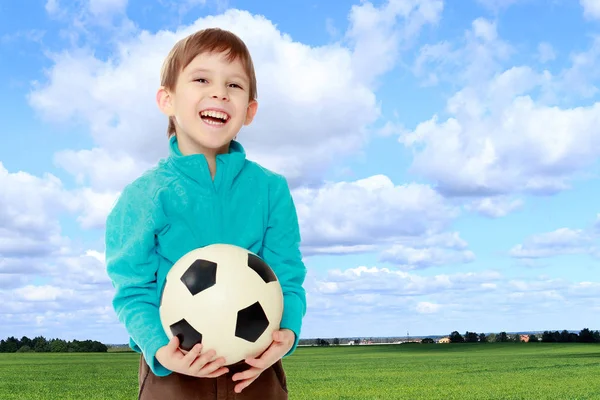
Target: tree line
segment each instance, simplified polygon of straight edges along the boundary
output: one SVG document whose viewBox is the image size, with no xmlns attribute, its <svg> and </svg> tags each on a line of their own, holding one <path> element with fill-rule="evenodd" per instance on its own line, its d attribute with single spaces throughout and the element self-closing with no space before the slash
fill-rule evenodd
<svg viewBox="0 0 600 400">
<path fill-rule="evenodd" d="M 108 352 L 108 347 L 100 342 L 89 340 L 80 341 L 78 340 L 66 341 L 62 339 L 52 339 L 48 340 L 41 335 L 31 339 L 24 335 L 21 339 L 11 336 L 6 339 L 0 340 L 0 353 L 38 352 L 68 353 L 75 352 Z"/>
<path fill-rule="evenodd" d="M 539 335 L 533 334 L 507 333 L 505 332 L 484 334 L 467 331 L 463 336 L 457 331 L 453 331 L 448 337 L 451 343 L 473 343 L 478 342 L 482 343 L 497 342 L 521 342 L 525 341 L 532 342 L 561 343 L 575 342 L 584 343 L 600 343 L 600 332 L 597 330 L 593 331 L 588 328 L 584 328 L 578 333 L 566 331 L 545 331 Z M 300 339 L 299 344 L 309 346 L 322 346 L 354 344 L 408 343 L 434 343 L 437 341 L 430 337 L 405 337 L 382 337 L 358 338 L 344 338 L 324 339 L 320 338 L 312 339 Z"/>
<path fill-rule="evenodd" d="M 467 331 L 464 336 L 457 331 L 453 331 L 449 336 L 450 343 L 471 343 L 478 342 L 482 343 L 489 342 L 521 342 L 525 341 L 532 342 L 561 343 L 575 342 L 584 343 L 600 343 L 600 332 L 597 330 L 593 331 L 588 328 L 584 328 L 579 333 L 571 332 L 566 330 L 560 331 L 545 331 L 539 336 L 534 334 L 524 335 L 518 333 L 512 334 L 507 334 L 506 332 L 494 333 L 487 335 L 483 333 L 478 334 L 474 332 Z M 434 342 L 432 338 L 426 338 L 421 341 L 427 343 Z"/>
</svg>

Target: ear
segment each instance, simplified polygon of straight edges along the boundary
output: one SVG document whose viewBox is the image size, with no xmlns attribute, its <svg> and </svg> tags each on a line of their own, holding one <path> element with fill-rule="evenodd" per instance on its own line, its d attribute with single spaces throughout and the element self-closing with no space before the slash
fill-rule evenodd
<svg viewBox="0 0 600 400">
<path fill-rule="evenodd" d="M 172 96 L 170 92 L 165 87 L 161 86 L 158 90 L 156 96 L 156 100 L 158 107 L 162 113 L 169 117 L 174 115 L 173 111 Z"/>
<path fill-rule="evenodd" d="M 253 120 L 256 114 L 258 106 L 258 104 L 256 100 L 252 100 L 249 104 L 247 108 L 245 122 L 244 120 L 244 125 L 249 125 Z"/>
</svg>

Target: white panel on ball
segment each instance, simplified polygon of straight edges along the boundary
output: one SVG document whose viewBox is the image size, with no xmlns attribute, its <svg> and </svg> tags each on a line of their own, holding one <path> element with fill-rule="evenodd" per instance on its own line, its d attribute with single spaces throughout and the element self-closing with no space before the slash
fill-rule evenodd
<svg viewBox="0 0 600 400">
<path fill-rule="evenodd" d="M 202 335 L 203 352 L 214 349 L 219 357 L 225 357 L 227 366 L 251 357 L 259 356 L 271 343 L 273 331 L 279 330 L 283 308 L 283 296 L 281 287 L 272 270 L 252 252 L 237 246 L 226 244 L 215 244 L 190 251 L 178 260 L 168 273 L 163 291 L 159 310 L 163 329 L 170 339 L 173 335 L 170 327 L 183 319 L 196 331 Z M 262 331 L 264 325 L 260 327 L 260 319 L 251 318 L 257 313 L 246 313 L 250 319 L 248 324 L 237 327 L 238 312 L 251 306 L 253 311 L 263 310 L 269 325 Z M 188 284 L 205 287 L 210 284 L 211 271 L 215 270 L 210 263 L 216 264 L 215 283 L 193 296 L 181 277 L 189 270 L 195 270 L 186 275 Z M 260 335 L 255 341 L 247 340 L 236 336 L 236 327 L 243 331 L 247 337 Z M 267 283 L 255 270 L 248 266 L 248 261 L 266 276 L 270 276 L 273 280 Z"/>
</svg>

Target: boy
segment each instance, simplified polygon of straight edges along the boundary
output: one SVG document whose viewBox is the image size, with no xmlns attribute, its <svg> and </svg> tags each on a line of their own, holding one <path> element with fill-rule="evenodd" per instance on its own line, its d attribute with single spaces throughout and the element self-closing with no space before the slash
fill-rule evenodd
<svg viewBox="0 0 600 400">
<path fill-rule="evenodd" d="M 117 290 L 112 304 L 130 336 L 130 346 L 140 354 L 139 399 L 183 400 L 192 399 L 287 399 L 286 379 L 281 360 L 296 349 L 306 308 L 305 292 L 302 286 L 306 272 L 299 249 L 300 237 L 296 211 L 286 179 L 246 159 L 243 147 L 235 139 L 242 126 L 251 123 L 257 111 L 255 74 L 248 48 L 235 34 L 219 29 L 205 29 L 179 41 L 166 58 L 161 73 L 161 84 L 156 97 L 158 107 L 169 119 L 168 131 L 170 155 L 126 187 L 107 218 L 106 231 L 106 254 L 107 272 Z M 284 295 L 284 309 L 280 329 L 274 333 L 272 345 L 260 356 L 225 368 L 223 358 L 198 344 L 186 355 L 179 350 L 176 336 L 170 342 L 161 327 L 158 309 L 160 294 L 167 274 L 172 265 L 187 251 L 215 243 L 227 243 L 246 248 L 264 258 L 278 276 Z"/>
</svg>

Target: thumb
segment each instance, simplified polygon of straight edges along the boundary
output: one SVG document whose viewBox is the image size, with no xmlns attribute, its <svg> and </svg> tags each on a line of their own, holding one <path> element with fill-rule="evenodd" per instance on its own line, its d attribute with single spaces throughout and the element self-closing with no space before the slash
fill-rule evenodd
<svg viewBox="0 0 600 400">
<path fill-rule="evenodd" d="M 173 336 L 170 340 L 168 344 L 168 347 L 171 352 L 175 352 L 178 349 L 179 345 L 179 339 L 177 336 Z"/>
<path fill-rule="evenodd" d="M 278 342 L 282 340 L 282 336 L 281 332 L 277 331 L 274 331 L 273 334 L 273 339 Z"/>
</svg>

